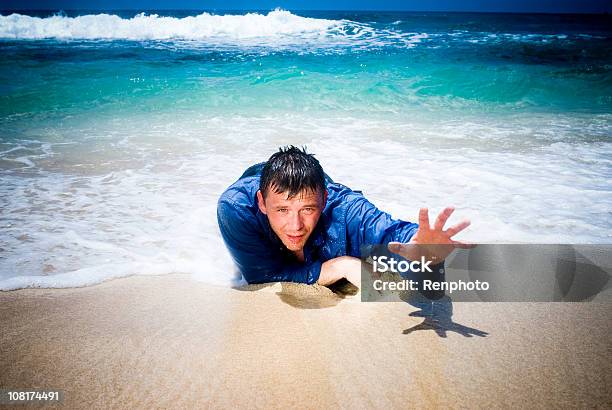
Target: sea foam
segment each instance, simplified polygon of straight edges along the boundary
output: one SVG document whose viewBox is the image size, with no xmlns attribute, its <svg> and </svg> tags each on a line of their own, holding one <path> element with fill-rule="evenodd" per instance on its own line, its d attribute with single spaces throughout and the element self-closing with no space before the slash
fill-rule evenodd
<svg viewBox="0 0 612 410">
<path fill-rule="evenodd" d="M 43 18 L 17 14 L 6 16 L 0 16 L 0 40 L 45 40 L 68 41 L 143 41 L 168 42 L 181 47 L 191 47 L 204 45 L 221 46 L 256 46 L 273 47 L 299 45 L 328 48 L 339 47 L 359 47 L 374 48 L 388 46 L 413 47 L 428 35 L 423 33 L 404 32 L 386 28 L 376 27 L 370 24 L 343 19 L 325 19 L 300 16 L 281 9 L 276 9 L 265 14 L 254 13 L 217 15 L 204 12 L 198 15 L 179 18 L 152 14 L 140 13 L 131 18 L 125 18 L 112 14 L 85 15 L 73 17 L 58 15 Z"/>
<path fill-rule="evenodd" d="M 156 14 L 149 15 L 142 13 L 128 19 L 109 14 L 86 15 L 74 17 L 58 15 L 42 18 L 18 14 L 12 14 L 8 16 L 0 16 L 0 38 L 21 39 L 86 39 L 165 40 L 169 39 L 200 40 L 218 37 L 236 39 L 298 35 L 325 35 L 328 30 L 344 23 L 342 21 L 302 17 L 283 10 L 277 9 L 266 14 L 250 13 L 243 15 L 216 15 L 207 13 L 181 18 L 160 16 Z"/>
<path fill-rule="evenodd" d="M 428 118 L 427 114 L 405 121 L 299 114 L 283 117 L 211 117 L 201 113 L 161 113 L 155 116 L 145 115 L 67 124 L 59 132 L 73 144 L 17 141 L 0 156 L 7 168 L 0 175 L 0 257 L 0 291 L 31 287 L 62 287 L 85 286 L 124 276 L 186 273 L 205 282 L 221 285 L 235 284 L 236 270 L 219 234 L 216 218 L 216 202 L 223 191 L 251 164 L 264 160 L 280 146 L 289 143 L 307 145 L 335 180 L 363 192 L 371 202 L 396 217 L 415 222 L 419 207 L 429 206 L 432 218 L 445 206 L 454 205 L 457 209 L 449 225 L 467 216 L 473 223 L 458 239 L 480 243 L 609 243 L 610 166 L 611 146 L 603 141 L 587 143 L 587 135 L 581 141 L 575 134 L 586 128 L 579 119 L 560 115 L 492 118 L 480 117 L 460 121 Z M 16 157 L 29 160 L 35 167 L 11 160 Z M 38 129 L 39 134 L 59 131 Z"/>
</svg>

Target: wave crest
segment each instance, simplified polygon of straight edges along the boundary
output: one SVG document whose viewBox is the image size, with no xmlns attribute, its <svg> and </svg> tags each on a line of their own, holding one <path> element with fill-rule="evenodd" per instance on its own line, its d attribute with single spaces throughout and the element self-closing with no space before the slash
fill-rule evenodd
<svg viewBox="0 0 612 410">
<path fill-rule="evenodd" d="M 7 16 L 0 16 L 0 38 L 11 39 L 78 39 L 86 40 L 109 39 L 142 40 L 167 40 L 171 39 L 190 40 L 200 40 L 212 38 L 243 39 L 266 37 L 299 36 L 303 35 L 312 36 L 326 35 L 329 30 L 342 25 L 343 21 L 302 17 L 280 9 L 276 9 L 266 14 L 250 13 L 243 15 L 215 15 L 207 13 L 181 18 L 160 16 L 156 14 L 149 15 L 141 13 L 127 20 L 116 15 L 102 14 L 68 17 L 59 15 L 43 18 L 14 14 Z"/>
</svg>

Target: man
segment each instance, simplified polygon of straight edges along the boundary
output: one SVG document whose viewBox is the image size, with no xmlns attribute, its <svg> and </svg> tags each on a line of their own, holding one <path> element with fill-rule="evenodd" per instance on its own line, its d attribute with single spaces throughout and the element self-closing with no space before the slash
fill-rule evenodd
<svg viewBox="0 0 612 410">
<path fill-rule="evenodd" d="M 443 260 L 456 247 L 464 247 L 468 245 L 452 240 L 453 236 L 467 227 L 470 221 L 462 222 L 444 231 L 443 227 L 454 208 L 446 208 L 438 217 L 433 227 L 429 226 L 428 209 L 420 209 L 419 225 L 394 219 L 388 214 L 377 209 L 362 194 L 334 181 L 326 175 L 315 156 L 290 145 L 273 154 L 268 161 L 251 167 L 220 196 L 217 213 L 219 226 L 225 242 L 242 275 L 248 283 L 287 281 L 311 284 L 329 285 L 343 278 L 359 286 L 360 280 L 360 249 L 362 245 L 385 244 L 392 251 L 408 259 L 415 260 L 424 255 L 435 263 L 431 268 L 440 277 L 444 277 Z"/>
</svg>

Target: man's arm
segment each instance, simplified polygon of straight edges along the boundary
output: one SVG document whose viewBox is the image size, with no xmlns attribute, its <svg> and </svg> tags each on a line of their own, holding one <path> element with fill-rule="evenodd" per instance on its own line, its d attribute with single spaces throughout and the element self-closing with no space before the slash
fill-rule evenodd
<svg viewBox="0 0 612 410">
<path fill-rule="evenodd" d="M 345 200 L 348 204 L 346 217 L 347 229 L 347 235 L 350 242 L 350 254 L 353 256 L 360 256 L 360 248 L 362 245 L 387 244 L 391 242 L 408 242 L 418 230 L 418 224 L 405 221 L 393 219 L 391 215 L 378 209 L 361 194 L 353 192 L 347 196 Z"/>
<path fill-rule="evenodd" d="M 245 210 L 231 200 L 222 198 L 218 201 L 217 214 L 218 222 L 222 236 L 227 247 L 240 272 L 249 284 L 282 281 L 290 281 L 311 284 L 316 282 L 321 272 L 321 261 L 314 261 L 308 264 L 287 261 L 277 249 L 273 249 L 269 246 L 268 241 L 258 229 L 254 220 L 250 219 Z"/>
<path fill-rule="evenodd" d="M 410 222 L 393 219 L 391 215 L 378 209 L 361 194 L 356 192 L 350 192 L 342 201 L 348 203 L 346 216 L 347 246 L 348 256 L 333 259 L 324 263 L 318 283 L 324 285 L 345 278 L 355 285 L 361 288 L 361 270 L 360 249 L 362 245 L 387 244 L 391 242 L 408 242 L 418 229 L 418 225 Z"/>
<path fill-rule="evenodd" d="M 361 286 L 361 260 L 357 258 L 349 256 L 342 256 L 327 261 L 322 264 L 320 276 L 317 283 L 325 286 L 336 282 L 341 279 L 345 278 L 350 282 L 360 288 Z"/>
<path fill-rule="evenodd" d="M 411 260 L 415 260 L 423 256 L 437 264 L 441 264 L 454 248 L 470 248 L 474 245 L 456 241 L 452 237 L 466 228 L 470 225 L 469 220 L 465 220 L 445 230 L 444 226 L 454 209 L 453 207 L 447 207 L 437 217 L 434 225 L 430 226 L 427 208 L 420 208 L 418 224 L 393 219 L 389 214 L 379 210 L 361 195 L 353 192 L 348 198 L 349 203 L 347 213 L 347 231 L 351 244 L 351 254 L 358 256 L 360 246 L 365 245 L 382 244 L 389 245 L 389 250 Z"/>
<path fill-rule="evenodd" d="M 377 244 L 388 245 L 391 252 L 397 253 L 409 260 L 416 260 L 420 259 L 419 249 L 407 244 L 418 237 L 418 233 L 421 229 L 420 225 L 405 221 L 392 219 L 391 215 L 378 209 L 362 195 L 353 192 L 347 211 L 347 234 L 351 243 L 351 254 L 356 256 L 360 254 L 360 246 L 365 245 L 373 245 Z M 430 266 L 432 273 L 427 275 L 427 278 L 441 283 L 445 280 L 444 259 L 446 255 L 441 258 L 432 258 L 434 264 Z M 423 279 L 422 274 L 412 274 L 412 278 L 418 280 Z M 424 228 L 429 229 L 428 221 Z M 414 250 L 406 253 L 407 249 Z M 421 217 L 419 222 L 425 221 Z"/>
</svg>

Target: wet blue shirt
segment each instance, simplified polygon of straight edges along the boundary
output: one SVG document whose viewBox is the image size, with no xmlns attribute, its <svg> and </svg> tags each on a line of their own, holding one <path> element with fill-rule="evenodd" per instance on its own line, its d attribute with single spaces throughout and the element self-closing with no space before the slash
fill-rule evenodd
<svg viewBox="0 0 612 410">
<path fill-rule="evenodd" d="M 281 281 L 298 282 L 312 284 L 318 280 L 323 262 L 341 256 L 360 257 L 360 249 L 362 245 L 385 244 L 393 241 L 407 243 L 418 229 L 417 224 L 394 219 L 388 214 L 379 210 L 362 195 L 361 191 L 354 191 L 344 185 L 334 182 L 326 175 L 327 202 L 317 225 L 304 246 L 304 262 L 299 262 L 292 252 L 288 250 L 272 230 L 267 217 L 258 209 L 256 193 L 259 189 L 260 177 L 263 164 L 258 164 L 249 168 L 243 175 L 222 194 L 218 202 L 217 215 L 221 234 L 234 260 L 247 283 L 259 283 Z"/>
</svg>

